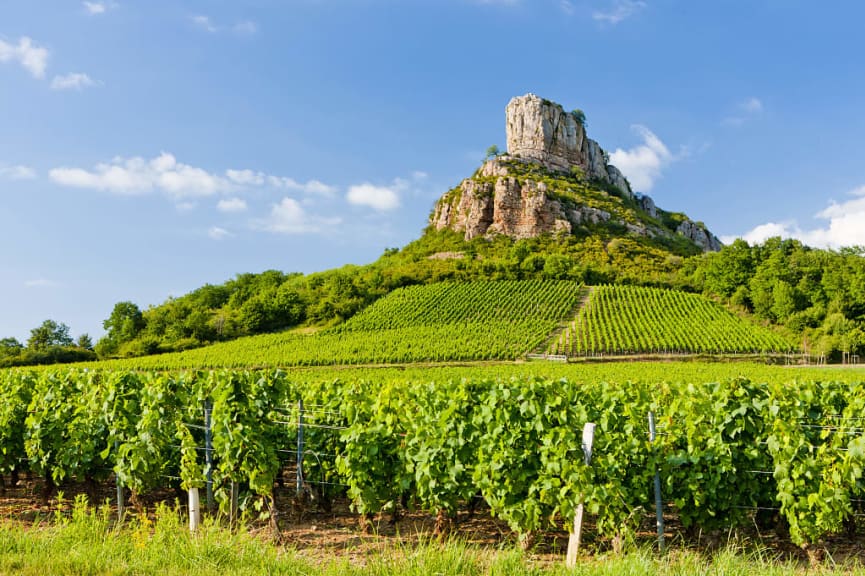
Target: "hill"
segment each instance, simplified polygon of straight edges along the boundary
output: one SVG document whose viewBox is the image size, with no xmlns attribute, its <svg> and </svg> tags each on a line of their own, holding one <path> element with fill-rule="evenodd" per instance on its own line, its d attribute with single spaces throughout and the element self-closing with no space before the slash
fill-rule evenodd
<svg viewBox="0 0 865 576">
<path fill-rule="evenodd" d="M 549 353 L 571 356 L 603 354 L 674 354 L 678 353 L 747 354 L 787 352 L 795 349 L 775 332 L 733 314 L 718 303 L 698 295 L 678 291 L 644 287 L 624 286 L 603 286 L 592 289 L 590 296 L 575 318 L 549 347 Z"/>
<path fill-rule="evenodd" d="M 681 255 L 693 254 L 695 250 L 718 251 L 722 244 L 703 224 L 694 222 L 684 215 L 660 210 L 648 196 L 634 194 L 628 181 L 617 168 L 609 163 L 609 155 L 585 132 L 585 114 L 579 110 L 565 112 L 562 106 L 532 94 L 511 99 L 506 109 L 507 153 L 489 160 L 472 176 L 444 195 L 436 205 L 429 224 L 437 230 L 447 228 L 464 233 L 466 241 L 481 236 L 505 235 L 516 239 L 534 237 L 544 234 L 587 236 L 646 238 L 659 247 Z"/>
<path fill-rule="evenodd" d="M 590 285 L 614 284 L 658 287 L 700 293 L 776 327 L 807 350 L 839 360 L 865 351 L 865 250 L 856 247 L 837 251 L 812 249 L 796 241 L 773 239 L 755 247 L 741 241 L 723 247 L 704 225 L 679 212 L 661 209 L 647 196 L 635 193 L 598 143 L 587 137 L 583 111 L 565 112 L 564 107 L 531 94 L 511 100 L 505 111 L 507 152 L 501 155 L 495 147 L 475 173 L 444 193 L 432 209 L 428 225 L 418 239 L 401 248 L 390 248 L 375 262 L 304 275 L 271 270 L 256 274 L 242 273 L 222 284 L 204 286 L 185 295 L 142 310 L 135 302 L 117 302 L 103 324 L 107 333 L 94 347 L 100 358 L 121 358 L 182 351 L 256 335 L 270 334 L 301 327 L 326 328 L 340 325 L 392 291 L 409 286 L 485 280 L 563 280 Z M 87 351 L 63 344 L 38 352 L 9 338 L 0 340 L 0 366 L 92 357 Z"/>
<path fill-rule="evenodd" d="M 530 280 L 526 281 L 483 281 L 463 283 L 441 283 L 397 289 L 344 324 L 310 334 L 293 332 L 249 337 L 183 352 L 107 362 L 102 365 L 120 368 L 174 369 L 182 368 L 323 366 L 330 365 L 407 363 L 431 361 L 513 360 L 540 346 L 557 326 L 574 313 L 581 296 L 580 284 L 569 281 Z"/>
</svg>

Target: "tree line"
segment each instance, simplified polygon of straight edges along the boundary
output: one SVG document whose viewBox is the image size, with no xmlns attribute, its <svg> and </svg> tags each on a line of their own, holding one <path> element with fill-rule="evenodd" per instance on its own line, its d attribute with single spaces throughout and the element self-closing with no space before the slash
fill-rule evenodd
<svg viewBox="0 0 865 576">
<path fill-rule="evenodd" d="M 204 286 L 189 293 L 143 309 L 131 301 L 117 302 L 103 323 L 105 334 L 94 346 L 77 346 L 62 337 L 50 341 L 48 355 L 40 337 L 24 346 L 13 339 L 0 340 L 0 365 L 60 362 L 79 353 L 74 359 L 130 357 L 184 350 L 244 336 L 281 331 L 303 326 L 330 326 L 341 323 L 386 294 L 400 287 L 446 281 L 547 279 L 571 280 L 589 285 L 616 284 L 664 287 L 705 294 L 735 310 L 751 314 L 806 350 L 838 360 L 845 354 L 863 354 L 865 343 L 865 247 L 830 250 L 809 248 L 798 241 L 773 238 L 753 246 L 740 239 L 716 253 L 694 255 L 657 239 L 617 235 L 614 230 L 596 230 L 587 235 L 549 236 L 518 240 L 503 236 L 465 241 L 460 233 L 429 230 L 419 239 L 400 249 L 387 249 L 377 261 L 363 266 L 352 265 L 308 275 L 271 270 L 256 274 L 240 274 L 222 284 Z"/>
</svg>

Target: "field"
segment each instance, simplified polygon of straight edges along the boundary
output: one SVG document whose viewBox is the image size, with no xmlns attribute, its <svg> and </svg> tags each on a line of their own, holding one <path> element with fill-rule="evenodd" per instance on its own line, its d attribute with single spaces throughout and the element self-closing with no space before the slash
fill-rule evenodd
<svg viewBox="0 0 865 576">
<path fill-rule="evenodd" d="M 391 573 L 395 566 L 411 573 L 558 573 L 562 542 L 579 503 L 587 507 L 587 548 L 598 556 L 623 547 L 631 552 L 612 561 L 582 565 L 585 574 L 651 570 L 688 574 L 697 564 L 711 571 L 778 570 L 819 562 L 819 551 L 842 534 L 854 534 L 865 497 L 865 435 L 858 423 L 865 406 L 865 372 L 854 368 L 794 368 L 742 363 L 528 363 L 511 361 L 553 342 L 549 351 L 570 354 L 659 352 L 768 352 L 788 349 L 782 340 L 699 296 L 649 289 L 588 289 L 572 282 L 528 281 L 430 285 L 398 289 L 346 323 L 311 335 L 274 333 L 180 353 L 67 367 L 0 371 L 0 472 L 14 504 L 3 512 L 16 522 L 50 522 L 25 536 L 1 535 L 14 560 L 0 569 L 26 571 L 41 563 L 74 573 L 80 565 L 53 554 L 89 529 L 106 533 L 117 509 L 60 506 L 55 497 L 63 490 L 114 500 L 115 484 L 138 516 L 111 537 L 120 564 L 183 572 L 193 570 L 182 557 L 158 547 L 181 541 L 188 554 L 203 554 L 181 526 L 180 510 L 160 509 L 165 533 L 151 524 L 154 504 L 169 502 L 188 489 L 198 488 L 218 519 L 241 518 L 253 528 L 300 545 L 298 557 L 210 525 L 204 538 L 225 561 L 212 569 L 237 570 L 227 550 L 256 558 L 247 571 L 286 573 Z M 767 545 L 794 564 L 776 564 L 761 555 L 753 564 L 734 553 L 708 558 L 685 551 L 658 560 L 652 552 L 653 476 L 660 474 L 668 537 L 680 546 L 694 544 L 694 535 L 742 535 L 749 543 L 744 558 Z M 320 541 L 319 528 L 352 560 L 302 556 L 304 548 Z M 587 421 L 597 426 L 591 463 L 583 462 L 580 435 Z M 386 543 L 358 560 L 356 544 L 385 535 Z M 477 512 L 487 535 L 479 545 L 468 528 Z M 647 420 L 651 411 L 658 425 L 658 437 L 650 441 Z M 443 566 L 434 560 L 441 552 L 461 557 Z M 99 566 L 110 551 L 80 560 Z M 403 541 L 399 527 L 426 536 Z M 492 552 L 503 544 L 532 552 Z"/>
<path fill-rule="evenodd" d="M 581 298 L 581 285 L 573 282 L 529 280 L 461 283 L 443 283 L 398 289 L 380 300 L 344 324 L 312 334 L 284 333 L 244 338 L 185 352 L 99 363 L 101 367 L 167 370 L 209 368 L 283 367 L 491 360 L 513 360 L 540 346 L 561 321 L 573 313 Z"/>
<path fill-rule="evenodd" d="M 666 289 L 629 286 L 600 286 L 592 289 L 589 300 L 549 349 L 549 353 L 576 356 L 603 354 L 619 355 L 644 353 L 665 354 L 709 353 L 718 354 L 751 354 L 794 351 L 794 347 L 772 331 L 736 316 L 720 305 L 702 296 Z"/>
<path fill-rule="evenodd" d="M 576 358 L 601 355 L 666 354 L 697 354 L 760 355 L 793 352 L 796 348 L 771 331 L 735 315 L 706 297 L 677 291 L 648 288 L 607 286 L 590 288 L 568 281 L 531 280 L 527 281 L 485 281 L 414 286 L 396 290 L 345 323 L 310 334 L 291 332 L 249 337 L 183 352 L 95 363 L 99 368 L 161 370 L 364 365 L 516 360 L 536 351 Z"/>
<path fill-rule="evenodd" d="M 635 510 L 653 510 L 652 476 L 657 469 L 663 480 L 666 508 L 686 530 L 723 531 L 751 525 L 759 509 L 774 510 L 787 524 L 792 542 L 811 546 L 842 530 L 861 510 L 865 437 L 859 423 L 865 404 L 865 375 L 861 370 L 801 369 L 753 365 L 680 363 L 674 364 L 556 365 L 541 364 L 429 369 L 268 370 L 165 373 L 61 369 L 0 372 L 0 465 L 6 476 L 28 472 L 44 480 L 44 495 L 73 478 L 100 482 L 116 476 L 134 500 L 170 487 L 205 487 L 206 449 L 210 450 L 216 502 L 227 512 L 231 483 L 241 485 L 240 511 L 274 510 L 274 491 L 294 485 L 297 475 L 298 421 L 303 423 L 303 486 L 323 509 L 346 497 L 362 525 L 372 514 L 398 512 L 407 505 L 436 517 L 436 532 L 449 532 L 453 519 L 479 496 L 492 515 L 506 523 L 519 541 L 527 541 L 551 527 L 568 525 L 579 502 L 587 504 L 601 541 L 611 542 L 637 529 Z M 586 466 L 578 456 L 580 430 L 588 420 L 598 424 L 592 466 Z M 660 436 L 649 443 L 646 419 L 651 410 L 657 417 Z M 212 435 L 212 446 L 205 444 L 205 427 Z"/>
</svg>

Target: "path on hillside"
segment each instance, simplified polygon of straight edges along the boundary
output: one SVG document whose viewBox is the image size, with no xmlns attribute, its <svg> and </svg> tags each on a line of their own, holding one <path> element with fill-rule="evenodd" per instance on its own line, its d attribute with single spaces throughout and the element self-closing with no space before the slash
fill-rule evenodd
<svg viewBox="0 0 865 576">
<path fill-rule="evenodd" d="M 582 293 L 574 309 L 570 311 L 566 321 L 560 323 L 540 345 L 528 354 L 547 355 L 550 351 L 551 345 L 560 337 L 562 333 L 570 328 L 576 331 L 577 323 L 579 320 L 579 312 L 588 302 L 594 290 L 594 286 L 583 285 L 580 289 Z"/>
</svg>

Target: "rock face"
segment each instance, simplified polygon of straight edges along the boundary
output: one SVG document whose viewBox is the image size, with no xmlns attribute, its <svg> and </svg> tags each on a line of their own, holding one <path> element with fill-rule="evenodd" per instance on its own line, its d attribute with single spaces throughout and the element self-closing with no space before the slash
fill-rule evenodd
<svg viewBox="0 0 865 576">
<path fill-rule="evenodd" d="M 520 183 L 516 178 L 508 176 L 505 169 L 505 174 L 497 177 L 495 182 L 468 179 L 463 181 L 452 197 L 445 196 L 437 204 L 430 223 L 437 229 L 450 228 L 464 233 L 467 240 L 489 234 L 501 234 L 517 238 L 527 238 L 546 233 L 571 233 L 571 225 L 560 203 L 547 197 L 547 188 L 544 183 L 527 180 Z M 498 174 L 503 169 L 496 160 L 486 162 L 480 174 Z"/>
<path fill-rule="evenodd" d="M 645 195 L 641 195 L 638 197 L 638 201 L 643 211 L 653 218 L 657 218 L 657 210 L 656 206 L 654 202 L 649 196 Z"/>
<path fill-rule="evenodd" d="M 511 99 L 506 109 L 506 134 L 508 155 L 534 161 L 550 170 L 566 172 L 577 166 L 589 178 L 610 183 L 629 196 L 633 193 L 627 181 L 617 168 L 607 163 L 607 157 L 598 143 L 586 136 L 585 127 L 576 112 L 565 112 L 562 106 L 532 94 Z"/>
<path fill-rule="evenodd" d="M 684 236 L 689 239 L 705 251 L 719 251 L 723 246 L 719 239 L 703 226 L 697 224 L 690 220 L 684 220 L 677 228 L 676 232 Z"/>
<path fill-rule="evenodd" d="M 561 106 L 531 94 L 510 100 L 506 110 L 507 155 L 486 161 L 474 176 L 465 180 L 438 201 L 430 218 L 430 225 L 437 230 L 448 228 L 463 233 L 466 240 L 500 234 L 518 239 L 534 237 L 544 234 L 570 234 L 580 227 L 584 232 L 598 226 L 613 226 L 629 235 L 649 237 L 673 237 L 679 233 L 705 251 L 721 249 L 720 241 L 700 224 L 685 219 L 675 230 L 666 227 L 659 215 L 663 213 L 648 196 L 633 194 L 626 179 L 616 167 L 607 163 L 607 156 L 598 143 L 587 137 L 580 113 L 566 112 Z M 579 194 L 595 194 L 593 201 Z"/>
</svg>

